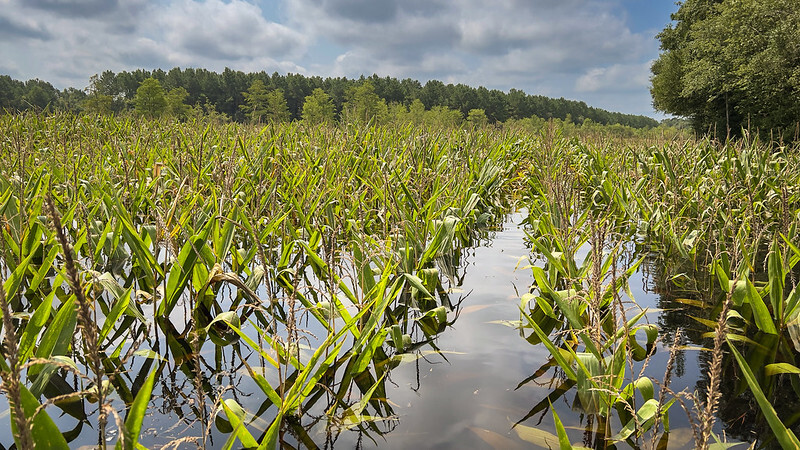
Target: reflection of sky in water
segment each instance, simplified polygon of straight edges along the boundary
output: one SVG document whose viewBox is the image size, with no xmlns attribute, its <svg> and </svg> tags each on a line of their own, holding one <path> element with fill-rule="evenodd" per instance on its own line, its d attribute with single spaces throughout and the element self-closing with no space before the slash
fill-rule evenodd
<svg viewBox="0 0 800 450">
<path fill-rule="evenodd" d="M 381 430 L 394 429 L 384 436 L 372 435 L 380 448 L 528 448 L 532 445 L 519 439 L 511 427 L 557 387 L 561 380 L 549 383 L 553 370 L 536 380 L 516 387 L 548 361 L 549 353 L 542 345 L 532 346 L 519 335 L 519 331 L 492 321 L 519 320 L 519 296 L 528 291 L 532 281 L 531 272 L 519 258 L 529 255 L 524 232 L 511 222 L 480 246 L 467 251 L 464 283 L 450 298 L 453 303 L 465 296 L 457 322 L 437 337 L 435 344 L 444 354 L 429 354 L 423 359 L 406 363 L 392 370 L 386 385 L 388 399 L 397 417 L 397 423 L 378 425 Z M 147 446 L 159 446 L 181 436 L 201 436 L 199 424 L 172 426 L 179 421 L 164 392 L 185 392 L 188 396 L 182 401 L 192 403 L 191 382 L 181 373 L 170 375 L 165 372 L 160 379 L 143 426 L 142 441 Z M 257 411 L 265 398 L 241 368 L 229 369 L 231 357 L 228 346 L 222 354 L 221 368 L 223 377 L 211 381 L 221 386 L 235 385 L 238 392 L 236 399 L 251 412 Z M 672 391 L 693 391 L 700 376 L 698 350 L 684 351 L 683 376 L 673 376 Z M 571 410 L 576 392 L 574 388 L 554 403 L 568 430 L 573 444 L 581 441 L 582 430 L 579 413 Z M 690 431 L 685 412 L 675 405 L 670 414 L 672 430 L 670 448 L 690 448 Z M 636 273 L 630 280 L 631 289 L 637 302 L 643 307 L 659 308 L 659 295 L 646 292 L 644 275 Z M 647 375 L 661 381 L 667 364 L 668 348 L 662 346 L 648 364 Z M 551 411 L 544 411 L 526 420 L 523 424 L 555 433 Z M 343 431 L 335 442 L 337 448 L 353 448 L 359 438 L 355 432 Z M 74 419 L 60 416 L 57 408 L 48 408 L 62 431 L 75 425 Z M 87 427 L 72 446 L 91 445 L 97 435 Z M 324 420 L 308 432 L 319 446 L 324 444 Z M 213 365 L 216 358 L 213 344 L 206 343 L 201 352 L 204 360 Z M 213 442 L 207 444 L 215 448 L 222 446 L 227 438 L 212 425 Z M 658 323 L 660 312 L 654 311 L 646 316 L 651 323 Z M 316 336 L 324 336 L 324 332 L 311 321 L 309 325 Z M 274 407 L 262 417 L 264 426 L 274 415 Z M 178 324 L 182 321 L 183 310 L 180 306 L 175 312 Z M 8 427 L 8 416 L 0 417 L 0 426 Z M 376 446 L 366 437 L 361 442 L 366 447 Z M 516 224 L 523 218 L 520 213 L 511 217 Z M 257 438 L 261 431 L 251 424 L 251 430 Z M 274 373 L 266 376 L 272 384 L 277 381 Z M 114 405 L 119 412 L 124 410 L 118 399 Z M 585 257 L 586 249 L 580 249 L 578 261 Z M 613 430 L 619 430 L 620 424 L 614 419 Z M 231 391 L 223 396 L 230 399 L 235 394 Z M 247 325 L 243 325 L 248 334 L 254 331 Z M 715 432 L 721 434 L 719 420 Z M 637 374 L 641 364 L 637 363 L 634 368 Z M 114 425 L 110 434 L 115 441 Z M 162 334 L 162 353 L 165 347 Z M 428 345 L 421 350 L 432 350 Z"/>
<path fill-rule="evenodd" d="M 529 269 L 522 268 L 527 262 L 518 265 L 520 257 L 529 255 L 524 232 L 513 224 L 522 220 L 521 215 L 514 215 L 511 222 L 486 245 L 474 249 L 468 257 L 463 292 L 469 295 L 462 305 L 462 313 L 454 325 L 439 335 L 435 344 L 442 350 L 460 353 L 446 355 L 448 362 L 436 354 L 419 361 L 419 389 L 417 383 L 417 366 L 413 363 L 402 365 L 391 372 L 391 383 L 387 383 L 387 394 L 399 419 L 396 428 L 383 438 L 375 437 L 380 448 L 530 448 L 531 444 L 519 439 L 511 427 L 559 385 L 560 379 L 550 384 L 553 371 L 518 388 L 519 384 L 533 373 L 548 360 L 549 354 L 543 345 L 532 346 L 520 336 L 518 331 L 491 321 L 519 319 L 519 296 L 527 291 L 533 280 Z M 580 443 L 586 419 L 572 409 L 576 391 L 574 387 L 554 403 L 573 443 Z M 691 448 L 693 442 L 686 413 L 675 404 L 670 415 L 672 431 L 669 448 Z M 697 351 L 685 351 L 683 376 L 673 375 L 671 389 L 693 391 L 699 377 Z M 645 276 L 637 272 L 630 280 L 631 291 L 641 307 L 658 308 L 659 295 L 645 291 Z M 646 375 L 660 382 L 666 369 L 669 348 L 662 345 L 648 363 Z M 551 411 L 529 417 L 523 424 L 555 433 Z M 355 436 L 343 433 L 336 445 L 347 449 L 356 443 Z M 659 311 L 654 311 L 646 316 L 651 323 L 658 323 Z M 614 417 L 611 429 L 618 431 L 622 425 Z M 721 434 L 721 426 L 718 420 L 714 432 Z M 634 365 L 636 375 L 641 368 L 641 362 Z M 585 257 L 586 249 L 582 249 L 577 259 Z M 369 447 L 373 443 L 365 438 L 362 443 Z"/>
<path fill-rule="evenodd" d="M 380 448 L 480 448 L 488 446 L 469 428 L 491 430 L 516 441 L 516 435 L 511 429 L 513 422 L 524 416 L 533 404 L 547 394 L 548 390 L 530 385 L 515 390 L 517 385 L 546 361 L 548 353 L 545 348 L 533 347 L 520 337 L 517 330 L 490 321 L 503 320 L 519 320 L 519 294 L 526 292 L 532 280 L 530 269 L 515 269 L 520 257 L 528 255 L 523 231 L 512 225 L 500 233 L 487 245 L 473 249 L 468 257 L 462 294 L 451 294 L 452 302 L 458 301 L 458 295 L 467 295 L 458 320 L 437 338 L 436 345 L 443 351 L 458 352 L 445 354 L 448 361 L 435 354 L 419 360 L 419 387 L 417 391 L 417 368 L 415 363 L 408 363 L 393 370 L 387 387 L 389 400 L 395 405 L 395 412 L 399 417 L 397 428 L 386 436 L 386 442 L 377 437 Z M 346 449 L 348 436 L 342 435 L 337 443 Z"/>
</svg>

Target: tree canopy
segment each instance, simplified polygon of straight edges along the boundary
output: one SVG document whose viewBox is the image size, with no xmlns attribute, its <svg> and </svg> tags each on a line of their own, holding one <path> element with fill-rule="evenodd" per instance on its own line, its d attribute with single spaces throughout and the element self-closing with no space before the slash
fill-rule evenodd
<svg viewBox="0 0 800 450">
<path fill-rule="evenodd" d="M 700 132 L 711 131 L 720 136 L 741 134 L 742 129 L 759 130 L 763 133 L 775 132 L 793 135 L 800 119 L 800 3 L 796 0 L 685 0 L 672 16 L 673 22 L 659 34 L 662 52 L 652 67 L 653 74 L 651 91 L 656 110 L 690 118 L 695 129 Z"/>
<path fill-rule="evenodd" d="M 335 116 L 335 110 L 334 105 L 329 95 L 320 88 L 315 88 L 313 93 L 305 97 L 302 109 L 302 119 L 307 122 L 312 124 L 327 123 L 333 123 Z"/>
<path fill-rule="evenodd" d="M 343 107 L 343 114 L 349 121 L 366 123 L 372 120 L 380 122 L 385 119 L 388 114 L 388 108 L 385 100 L 376 94 L 374 85 L 369 80 L 348 90 L 347 99 Z"/>
<path fill-rule="evenodd" d="M 446 123 L 464 120 L 472 110 L 483 110 L 488 122 L 494 124 L 531 118 L 544 119 L 558 119 L 580 125 L 586 119 L 602 125 L 618 124 L 635 128 L 655 127 L 659 123 L 650 117 L 612 112 L 589 106 L 585 102 L 527 94 L 513 88 L 507 93 L 497 90 L 431 80 L 423 84 L 416 80 L 373 76 L 354 79 L 259 72 L 249 73 L 227 69 L 221 73 L 195 68 L 174 68 L 168 71 L 158 69 L 151 71 L 140 69 L 115 73 L 109 70 L 91 77 L 89 87 L 85 89 L 68 88 L 60 92 L 47 83 L 39 80 L 22 82 L 0 75 L 0 110 L 17 111 L 28 109 L 58 109 L 76 112 L 113 113 L 118 114 L 137 109 L 137 93 L 145 80 L 154 79 L 161 87 L 161 96 L 151 80 L 145 83 L 149 100 L 164 98 L 167 106 L 151 109 L 142 103 L 138 111 L 150 115 L 166 114 L 178 117 L 188 117 L 204 112 L 238 122 L 299 120 L 303 118 L 305 103 L 310 95 L 313 102 L 322 101 L 322 96 L 312 95 L 317 89 L 328 96 L 320 113 L 324 120 L 388 120 L 399 114 L 407 115 L 418 124 L 425 116 L 425 122 Z M 271 100 L 274 113 L 267 118 L 267 105 Z M 307 113 L 316 116 L 314 104 Z M 289 115 L 287 120 L 282 106 L 284 102 Z"/>
<path fill-rule="evenodd" d="M 253 122 L 259 122 L 267 115 L 268 101 L 268 94 L 269 92 L 262 80 L 255 80 L 246 91 L 242 93 L 244 97 L 245 101 L 240 107 Z"/>
<path fill-rule="evenodd" d="M 158 117 L 167 109 L 167 102 L 164 90 L 159 81 L 153 78 L 147 78 L 141 84 L 137 90 L 134 98 L 135 108 L 136 112 L 151 118 Z"/>
</svg>

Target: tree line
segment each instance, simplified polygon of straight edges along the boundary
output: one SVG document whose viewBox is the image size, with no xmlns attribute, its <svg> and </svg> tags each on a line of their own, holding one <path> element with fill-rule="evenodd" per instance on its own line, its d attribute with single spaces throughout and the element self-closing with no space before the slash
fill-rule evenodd
<svg viewBox="0 0 800 450">
<path fill-rule="evenodd" d="M 527 94 L 520 90 L 512 89 L 508 92 L 431 80 L 423 84 L 416 80 L 373 76 L 354 79 L 259 72 L 249 73 L 227 69 L 221 73 L 195 68 L 174 68 L 168 71 L 161 70 L 107 71 L 91 77 L 85 89 L 69 88 L 59 91 L 49 83 L 41 80 L 18 81 L 4 75 L 0 76 L 0 110 L 19 111 L 28 109 L 121 114 L 130 110 L 149 115 L 169 114 L 173 115 L 210 114 L 236 121 L 278 121 L 301 120 L 306 116 L 322 115 L 326 120 L 391 118 L 403 114 L 411 115 L 433 114 L 444 120 L 470 120 L 476 122 L 497 123 L 530 118 L 555 119 L 578 124 L 588 121 L 605 125 L 617 124 L 637 128 L 656 127 L 658 122 L 646 116 L 618 113 L 588 106 L 585 102 Z"/>
<path fill-rule="evenodd" d="M 746 130 L 771 138 L 797 139 L 800 132 L 800 2 L 792 0 L 683 0 L 672 21 L 659 35 L 662 53 L 652 66 L 652 93 L 655 109 L 689 118 L 697 132 L 710 132 L 718 137 L 739 136 Z"/>
</svg>

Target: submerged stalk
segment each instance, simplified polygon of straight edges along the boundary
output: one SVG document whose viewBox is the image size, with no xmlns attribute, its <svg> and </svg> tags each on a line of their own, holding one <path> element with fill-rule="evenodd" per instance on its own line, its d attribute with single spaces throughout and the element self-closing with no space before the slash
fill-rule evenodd
<svg viewBox="0 0 800 450">
<path fill-rule="evenodd" d="M 88 359 L 88 365 L 94 375 L 94 383 L 98 400 L 98 444 L 101 449 L 105 449 L 107 416 L 106 407 L 106 393 L 103 384 L 103 377 L 104 371 L 100 357 L 98 338 L 99 332 L 95 318 L 92 313 L 92 307 L 86 297 L 81 284 L 78 271 L 73 256 L 73 249 L 63 231 L 59 213 L 55 207 L 51 188 L 46 197 L 46 205 L 56 233 L 57 239 L 61 246 L 65 261 L 67 277 L 70 287 L 77 299 L 77 315 L 78 323 Z"/>
<path fill-rule="evenodd" d="M 34 449 L 30 426 L 23 409 L 20 382 L 20 368 L 18 359 L 19 355 L 14 325 L 11 317 L 12 312 L 7 301 L 4 286 L 5 280 L 0 275 L 0 309 L 3 315 L 4 345 L 9 365 L 9 371 L 3 370 L 1 374 L 2 378 L 2 389 L 6 392 L 13 415 L 13 419 L 17 429 L 17 442 L 22 450 Z"/>
</svg>

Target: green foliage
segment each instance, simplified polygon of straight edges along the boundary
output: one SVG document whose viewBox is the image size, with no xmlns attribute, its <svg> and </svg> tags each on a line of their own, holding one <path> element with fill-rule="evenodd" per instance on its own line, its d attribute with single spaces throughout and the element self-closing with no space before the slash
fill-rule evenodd
<svg viewBox="0 0 800 450">
<path fill-rule="evenodd" d="M 260 122 L 268 115 L 269 101 L 268 96 L 269 92 L 263 81 L 257 78 L 250 86 L 247 91 L 242 93 L 246 103 L 240 106 L 240 107 L 253 122 Z"/>
<path fill-rule="evenodd" d="M 37 79 L 26 81 L 21 101 L 26 107 L 39 111 L 51 111 L 55 109 L 58 97 L 58 93 L 51 84 Z"/>
<path fill-rule="evenodd" d="M 751 368 L 733 344 L 729 342 L 730 349 L 743 373 L 744 377 L 765 417 L 776 439 L 783 448 L 800 448 L 800 441 L 793 432 L 782 423 L 769 400 L 767 399 L 758 382 Z"/>
<path fill-rule="evenodd" d="M 215 124 L 221 124 L 231 121 L 230 117 L 223 113 L 218 112 L 215 106 L 207 101 L 201 104 L 199 103 L 192 106 L 187 110 L 187 118 L 199 121 L 206 121 Z"/>
<path fill-rule="evenodd" d="M 248 90 L 242 93 L 246 103 L 241 108 L 253 122 L 257 122 L 280 123 L 289 121 L 290 115 L 285 97 L 281 89 L 268 90 L 265 84 L 259 78 L 253 82 Z"/>
<path fill-rule="evenodd" d="M 165 112 L 169 115 L 179 119 L 185 119 L 189 111 L 189 107 L 185 102 L 185 100 L 188 96 L 188 92 L 182 86 L 168 91 L 165 97 L 166 101 L 166 105 Z"/>
<path fill-rule="evenodd" d="M 135 110 L 137 113 L 149 118 L 158 118 L 164 113 L 167 107 L 167 100 L 163 88 L 158 80 L 154 78 L 148 78 L 143 80 L 136 92 L 134 99 Z"/>
<path fill-rule="evenodd" d="M 20 99 L 22 98 L 24 88 L 24 84 L 21 82 L 13 79 L 7 75 L 0 75 L 0 110 L 15 111 L 21 109 Z"/>
<path fill-rule="evenodd" d="M 152 393 L 153 385 L 157 374 L 157 370 L 153 370 L 147 378 L 137 394 L 134 400 L 124 425 L 120 438 L 115 447 L 116 450 L 132 450 L 138 448 L 138 441 L 141 430 L 143 420 L 147 411 L 147 407 L 150 402 Z"/>
<path fill-rule="evenodd" d="M 335 117 L 335 110 L 333 102 L 329 95 L 324 92 L 321 88 L 315 88 L 311 95 L 305 97 L 302 110 L 302 119 L 307 122 L 313 124 L 318 124 L 325 123 L 332 124 Z"/>
<path fill-rule="evenodd" d="M 394 367 L 420 355 L 419 348 L 431 344 L 453 319 L 453 307 L 442 295 L 441 278 L 453 276 L 435 268 L 439 260 L 453 259 L 501 209 L 517 151 L 500 133 L 479 138 L 487 145 L 464 150 L 476 136 L 441 132 L 422 140 L 424 130 L 407 127 L 308 127 L 291 124 L 257 129 L 249 125 L 64 115 L 44 116 L 0 115 L 0 132 L 36 140 L 38 148 L 0 154 L 0 237 L 4 242 L 1 258 L 9 273 L 3 286 L 20 336 L 17 366 L 28 367 L 20 382 L 32 394 L 30 406 L 47 405 L 34 419 L 34 439 L 60 440 L 62 431 L 47 421 L 53 407 L 87 423 L 98 418 L 94 401 L 118 416 L 119 448 L 140 448 L 140 435 L 157 388 L 166 395 L 164 372 L 152 365 L 165 360 L 171 377 L 183 377 L 195 405 L 221 405 L 211 418 L 226 435 L 224 448 L 240 445 L 274 448 L 299 431 L 306 411 L 318 411 L 333 428 L 366 430 L 395 414 L 386 399 L 386 375 Z M 206 370 L 222 371 L 221 353 L 234 357 L 263 405 L 259 411 L 248 411 L 219 389 Z M 48 192 L 61 215 L 66 245 L 55 244 L 51 222 L 41 208 Z M 73 250 L 83 299 L 65 282 L 64 248 Z M 97 310 L 97 352 L 86 350 L 86 322 L 79 309 Z M 102 369 L 86 375 L 84 361 L 100 358 Z M 397 193 L 386 188 L 387 177 L 402 186 Z M 208 411 L 191 409 L 197 419 L 209 421 Z M 79 401 L 46 402 L 57 394 Z M 80 428 L 62 437 L 73 444 Z M 297 437 L 312 449 L 314 436 Z M 88 140 L 116 145 L 83 146 Z M 298 329 L 300 317 L 313 334 Z M 333 404 L 323 399 L 332 392 Z M 362 207 L 380 204 L 384 209 Z"/>
<path fill-rule="evenodd" d="M 82 104 L 82 108 L 83 112 L 90 114 L 108 115 L 112 113 L 113 100 L 111 96 L 100 94 L 93 94 L 88 96 Z"/>
<path fill-rule="evenodd" d="M 460 314 L 449 298 L 463 253 L 513 203 L 527 208 L 526 235 L 535 259 L 529 268 L 534 284 L 521 297 L 518 327 L 525 340 L 548 350 L 547 362 L 527 380 L 559 384 L 522 422 L 556 403 L 560 395 L 574 394 L 573 407 L 591 418 L 603 443 L 644 448 L 647 434 L 666 442 L 672 395 L 639 370 L 667 336 L 636 303 L 627 282 L 644 266 L 673 282 L 700 271 L 714 286 L 692 288 L 704 313 L 698 323 L 711 326 L 730 295 L 726 338 L 740 344 L 752 377 L 730 358 L 721 367 L 746 373 L 734 391 L 765 394 L 759 402 L 772 430 L 789 421 L 778 403 L 773 418 L 765 403 L 785 379 L 797 379 L 800 342 L 800 293 L 792 278 L 800 261 L 796 220 L 800 166 L 795 148 L 773 149 L 755 143 L 738 145 L 632 140 L 620 146 L 565 137 L 564 131 L 600 132 L 593 119 L 574 123 L 514 120 L 538 130 L 491 127 L 463 130 L 461 110 L 436 107 L 427 112 L 420 100 L 408 108 L 393 102 L 397 116 L 421 112 L 423 126 L 305 126 L 290 123 L 268 127 L 226 123 L 135 120 L 127 116 L 0 115 L 0 134 L 35 144 L 0 153 L 0 235 L 6 295 L 19 344 L 19 364 L 28 372 L 21 382 L 38 404 L 47 404 L 38 423 L 57 439 L 58 430 L 45 419 L 54 407 L 82 420 L 94 420 L 97 409 L 85 405 L 113 389 L 105 407 L 120 414 L 120 446 L 134 447 L 156 387 L 184 385 L 193 405 L 219 405 L 210 419 L 201 408 L 191 409 L 206 430 L 213 420 L 222 436 L 222 447 L 320 447 L 308 430 L 319 425 L 379 434 L 374 423 L 394 416 L 386 385 L 395 366 L 438 352 L 436 340 Z M 85 301 L 98 315 L 97 336 L 105 372 L 86 380 L 85 320 L 76 314 Z M 553 413 L 556 434 L 518 424 L 514 429 L 522 440 L 567 448 L 572 427 Z M 69 246 L 58 244 L 41 204 L 48 193 L 54 198 Z M 74 248 L 84 301 L 66 283 L 63 248 Z M 80 402 L 48 402 L 54 385 Z M 225 376 L 238 391 L 217 390 L 218 374 L 235 365 Z M 174 370 L 169 381 L 152 365 L 165 359 Z M 679 269 L 651 263 L 660 257 L 687 264 Z M 704 345 L 702 331 L 692 344 Z"/>
<path fill-rule="evenodd" d="M 475 127 L 482 127 L 488 124 L 488 119 L 484 110 L 482 109 L 471 109 L 468 114 L 466 119 L 468 123 Z"/>
<path fill-rule="evenodd" d="M 690 117 L 696 130 L 716 132 L 718 136 L 739 135 L 742 129 L 761 130 L 766 136 L 772 131 L 785 132 L 786 137 L 792 137 L 800 111 L 800 103 L 796 100 L 800 92 L 800 48 L 800 4 L 792 0 L 763 0 L 747 1 L 725 0 L 689 0 L 682 3 L 678 12 L 672 16 L 676 23 L 667 27 L 660 35 L 662 54 L 652 67 L 653 77 L 652 93 L 655 107 L 665 112 Z"/>
<path fill-rule="evenodd" d="M 68 445 L 62 434 L 57 427 L 49 415 L 44 411 L 37 411 L 42 406 L 26 387 L 22 386 L 22 406 L 23 412 L 31 424 L 31 433 L 35 448 L 58 449 L 69 449 Z M 17 423 L 13 420 L 11 420 L 12 432 L 16 439 L 18 439 L 18 434 L 15 428 Z"/>
<path fill-rule="evenodd" d="M 370 122 L 381 123 L 385 120 L 388 115 L 388 108 L 385 100 L 379 97 L 375 92 L 375 88 L 370 81 L 366 81 L 350 89 L 347 95 L 347 100 L 343 106 L 342 113 L 343 120 L 352 122 L 365 124 Z"/>
<path fill-rule="evenodd" d="M 420 99 L 414 99 L 412 103 L 409 105 L 408 112 L 408 118 L 410 122 L 416 125 L 421 124 L 424 120 L 425 115 L 426 111 L 425 106 Z"/>
<path fill-rule="evenodd" d="M 252 121 L 253 104 L 248 101 L 249 89 L 258 80 L 263 86 L 263 91 L 254 93 L 258 97 L 256 104 L 264 104 L 266 92 L 278 89 L 282 90 L 291 120 L 301 119 L 305 100 L 316 89 L 321 89 L 330 96 L 335 111 L 341 111 L 351 92 L 365 82 L 372 84 L 375 94 L 389 106 L 396 108 L 387 116 L 392 121 L 406 114 L 399 109 L 408 106 L 411 119 L 398 120 L 404 122 L 423 123 L 422 112 L 437 107 L 443 107 L 460 112 L 462 119 L 473 109 L 483 109 L 490 124 L 527 119 L 566 120 L 568 114 L 580 121 L 586 118 L 603 125 L 618 124 L 638 129 L 655 127 L 659 123 L 648 117 L 612 112 L 589 106 L 583 102 L 532 95 L 513 89 L 508 93 L 460 84 L 445 84 L 436 80 L 429 80 L 424 86 L 416 80 L 374 76 L 358 79 L 307 77 L 297 74 L 285 74 L 247 73 L 226 69 L 221 73 L 192 68 L 174 68 L 166 72 L 162 70 L 149 71 L 141 69 L 117 73 L 107 70 L 90 78 L 89 95 L 111 96 L 113 113 L 120 114 L 131 109 L 136 92 L 141 83 L 148 78 L 156 78 L 168 91 L 183 87 L 188 94 L 184 102 L 195 110 L 188 115 L 195 117 L 200 109 L 214 111 L 220 114 L 212 123 L 223 117 L 238 122 Z M 15 111 L 48 107 L 64 111 L 81 112 L 84 98 L 81 91 L 71 88 L 58 92 L 48 84 L 37 80 L 25 83 L 3 76 L 0 80 L 0 108 Z M 28 89 L 45 91 L 47 99 L 37 93 L 27 94 Z M 26 94 L 29 99 L 38 98 L 34 104 L 24 102 Z M 102 107 L 89 109 L 94 112 L 106 110 Z M 258 120 L 263 120 L 257 112 Z"/>
<path fill-rule="evenodd" d="M 463 114 L 458 110 L 454 110 L 444 106 L 435 106 L 425 113 L 425 122 L 435 126 L 447 128 L 454 128 L 460 126 L 463 120 Z"/>
<path fill-rule="evenodd" d="M 266 98 L 267 104 L 265 118 L 268 123 L 279 123 L 288 122 L 290 119 L 290 115 L 285 97 L 282 90 L 277 89 L 268 93 Z"/>
</svg>

